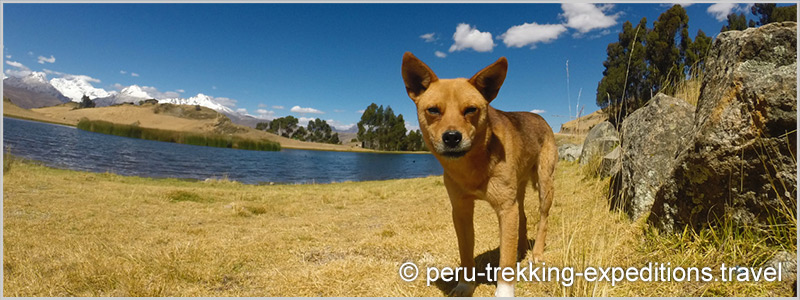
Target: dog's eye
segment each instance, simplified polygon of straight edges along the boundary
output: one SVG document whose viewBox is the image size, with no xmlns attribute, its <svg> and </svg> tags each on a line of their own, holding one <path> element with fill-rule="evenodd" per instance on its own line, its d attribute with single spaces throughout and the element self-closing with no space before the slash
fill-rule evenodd
<svg viewBox="0 0 800 300">
<path fill-rule="evenodd" d="M 465 116 L 469 114 L 473 113 L 477 111 L 477 108 L 475 107 L 469 107 L 464 110 L 464 114 Z"/>
<path fill-rule="evenodd" d="M 435 107 L 431 107 L 427 109 L 427 112 L 433 115 L 439 115 L 440 113 L 440 112 L 439 108 Z"/>
</svg>

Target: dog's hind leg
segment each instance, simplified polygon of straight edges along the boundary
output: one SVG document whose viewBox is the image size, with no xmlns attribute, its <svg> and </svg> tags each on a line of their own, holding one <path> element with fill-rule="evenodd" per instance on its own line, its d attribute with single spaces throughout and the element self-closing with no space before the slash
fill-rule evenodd
<svg viewBox="0 0 800 300">
<path fill-rule="evenodd" d="M 524 258 L 530 248 L 530 245 L 527 238 L 527 218 L 525 212 L 524 206 L 524 202 L 526 190 L 525 185 L 526 187 L 527 182 L 523 182 L 519 187 L 517 191 L 517 197 L 516 197 L 519 207 L 518 206 L 519 214 L 519 225 L 518 242 L 517 246 L 518 250 L 518 259 Z"/>
<path fill-rule="evenodd" d="M 553 143 L 551 147 L 546 143 L 540 154 L 539 162 L 534 178 L 537 179 L 538 190 L 539 194 L 539 209 L 540 219 L 538 223 L 537 233 L 533 249 L 533 258 L 536 263 L 543 261 L 543 255 L 547 231 L 547 221 L 554 194 L 554 173 L 557 160 L 557 151 Z"/>
</svg>

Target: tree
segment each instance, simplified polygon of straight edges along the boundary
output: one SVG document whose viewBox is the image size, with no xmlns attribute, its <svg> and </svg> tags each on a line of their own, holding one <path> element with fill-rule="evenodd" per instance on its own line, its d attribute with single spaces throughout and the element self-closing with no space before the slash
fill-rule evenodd
<svg viewBox="0 0 800 300">
<path fill-rule="evenodd" d="M 420 130 L 409 131 L 405 142 L 406 146 L 405 150 L 412 151 L 418 151 L 425 150 L 426 148 L 422 135 Z"/>
<path fill-rule="evenodd" d="M 255 128 L 258 130 L 267 130 L 269 127 L 270 122 L 260 122 L 258 123 L 257 123 Z"/>
<path fill-rule="evenodd" d="M 670 94 L 674 93 L 674 84 L 681 80 L 684 75 L 685 66 L 684 58 L 689 45 L 691 44 L 691 40 L 688 35 L 688 17 L 684 8 L 679 5 L 675 5 L 659 16 L 658 20 L 654 22 L 653 30 L 648 33 L 646 41 L 646 59 L 648 63 L 648 85 L 650 88 L 650 94 L 654 95 L 659 92 Z"/>
<path fill-rule="evenodd" d="M 408 142 L 406 134 L 405 120 L 402 115 L 395 115 L 391 107 L 387 107 L 379 106 L 373 103 L 366 108 L 360 120 L 357 125 L 359 130 L 357 135 L 358 140 L 362 142 L 362 147 L 366 148 L 392 151 L 403 150 L 408 150 Z"/>
<path fill-rule="evenodd" d="M 602 79 L 598 84 L 596 102 L 608 115 L 612 117 L 610 121 L 614 122 L 617 115 L 624 117 L 626 111 L 638 108 L 649 96 L 649 89 L 646 85 L 646 75 L 647 67 L 645 57 L 645 37 L 647 33 L 647 18 L 642 18 L 635 29 L 631 23 L 626 21 L 623 25 L 623 30 L 618 36 L 618 42 L 609 44 L 607 48 L 607 59 L 603 63 L 605 68 Z"/>
<path fill-rule="evenodd" d="M 722 26 L 721 32 L 732 30 L 744 30 L 748 28 L 746 17 L 743 13 L 738 14 L 732 13 L 727 16 L 727 25 Z"/>
<path fill-rule="evenodd" d="M 712 38 L 705 35 L 705 34 L 702 30 L 698 30 L 695 40 L 689 47 L 686 57 L 686 64 L 689 68 L 688 72 L 689 76 L 696 77 L 703 73 L 704 68 L 705 58 L 712 44 Z"/>
<path fill-rule="evenodd" d="M 797 22 L 797 13 L 796 11 L 797 5 L 779 7 L 774 3 L 756 3 L 751 8 L 751 13 L 759 18 L 755 25 L 760 26 L 775 22 L 793 21 Z"/>
<path fill-rule="evenodd" d="M 267 131 L 275 134 L 289 138 L 292 136 L 293 132 L 297 129 L 297 125 L 299 121 L 298 119 L 290 115 L 285 117 L 275 119 L 270 122 L 269 128 Z"/>
<path fill-rule="evenodd" d="M 308 133 L 306 129 L 303 127 L 299 127 L 294 133 L 292 136 L 292 140 L 293 139 L 304 141 L 306 140 L 306 137 Z"/>
<path fill-rule="evenodd" d="M 87 95 L 83 95 L 82 98 L 81 102 L 79 103 L 78 108 L 94 108 L 96 104 L 95 103 L 95 102 L 90 99 Z"/>
</svg>

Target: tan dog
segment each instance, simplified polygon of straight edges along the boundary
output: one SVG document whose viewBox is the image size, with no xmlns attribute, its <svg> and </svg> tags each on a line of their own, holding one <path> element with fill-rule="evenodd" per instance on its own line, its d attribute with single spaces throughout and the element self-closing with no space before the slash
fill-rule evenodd
<svg viewBox="0 0 800 300">
<path fill-rule="evenodd" d="M 444 168 L 444 181 L 453 208 L 452 212 L 459 248 L 461 266 L 471 271 L 474 266 L 474 228 L 473 223 L 474 201 L 478 199 L 486 200 L 497 213 L 500 227 L 500 253 L 499 266 L 515 268 L 517 255 L 524 256 L 528 249 L 526 218 L 523 205 L 526 183 L 531 179 L 534 189 L 538 187 L 540 220 L 532 256 L 536 262 L 542 260 L 546 234 L 547 218 L 554 194 L 553 175 L 557 159 L 557 149 L 552 129 L 540 115 L 527 112 L 502 112 L 488 105 L 497 95 L 506 75 L 508 64 L 504 57 L 480 71 L 471 78 L 439 79 L 429 67 L 407 51 L 403 57 L 402 74 L 409 97 L 415 102 L 422 134 L 427 146 Z M 450 296 L 471 296 L 477 283 L 461 280 L 455 289 L 450 292 Z M 495 296 L 514 296 L 514 282 L 499 279 Z"/>
</svg>

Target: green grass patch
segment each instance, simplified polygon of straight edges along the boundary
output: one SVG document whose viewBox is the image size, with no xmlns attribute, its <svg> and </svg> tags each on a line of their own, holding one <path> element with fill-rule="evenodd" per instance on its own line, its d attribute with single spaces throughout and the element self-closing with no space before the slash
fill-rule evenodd
<svg viewBox="0 0 800 300">
<path fill-rule="evenodd" d="M 142 139 L 210 147 L 229 148 L 248 150 L 269 151 L 278 151 L 282 148 L 279 143 L 265 140 L 254 140 L 232 136 L 221 135 L 217 134 L 199 134 L 168 130 L 148 128 L 141 127 L 137 124 L 120 124 L 104 121 L 83 118 L 77 123 L 77 128 L 82 130 L 106 134 Z"/>
<path fill-rule="evenodd" d="M 195 193 L 186 191 L 178 190 L 174 190 L 176 191 L 171 191 L 166 193 L 167 198 L 174 202 L 186 202 L 186 201 L 190 202 L 205 203 L 212 202 L 211 200 L 203 197 Z"/>
</svg>

